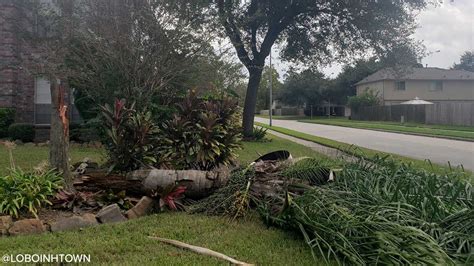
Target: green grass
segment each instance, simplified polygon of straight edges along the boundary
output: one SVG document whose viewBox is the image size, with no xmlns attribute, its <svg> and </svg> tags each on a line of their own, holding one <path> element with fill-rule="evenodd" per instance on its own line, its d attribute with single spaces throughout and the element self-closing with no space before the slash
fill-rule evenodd
<svg viewBox="0 0 474 266">
<path fill-rule="evenodd" d="M 383 156 L 386 155 L 403 162 L 412 163 L 414 167 L 424 169 L 435 173 L 442 174 L 448 172 L 452 170 L 448 166 L 444 166 L 432 163 L 429 161 L 419 160 L 394 154 L 388 153 L 360 147 L 345 143 L 304 133 L 280 127 L 274 126 L 271 127 L 265 124 L 256 122 L 256 125 L 264 127 L 287 135 L 321 144 L 322 145 L 338 149 L 342 151 L 349 152 L 358 157 L 363 157 L 369 159 L 373 157 L 378 154 Z M 472 176 L 472 173 L 466 170 L 466 175 Z"/>
<path fill-rule="evenodd" d="M 91 254 L 91 259 L 94 264 L 127 264 L 134 265 L 138 264 L 155 265 L 227 265 L 218 260 L 178 249 L 147 238 L 149 234 L 178 240 L 192 244 L 206 247 L 247 262 L 259 265 L 314 265 L 314 260 L 309 249 L 303 240 L 294 234 L 271 228 L 265 227 L 259 219 L 255 218 L 244 221 L 232 222 L 223 218 L 192 215 L 181 213 L 164 213 L 113 225 L 104 225 L 79 231 L 53 233 L 35 236 L 26 236 L 6 238 L 0 238 L 0 250 L 2 254 L 39 253 L 57 254 L 62 253 Z M 288 149 L 294 157 L 309 156 L 320 158 L 324 157 L 311 149 L 287 140 L 282 139 L 271 135 L 267 135 L 271 142 L 243 142 L 243 149 L 238 151 L 240 163 L 246 164 L 259 157 L 258 153 L 262 154 L 279 149 Z M 27 171 L 48 158 L 48 147 L 39 147 L 17 146 L 13 152 L 16 165 Z M 97 161 L 102 161 L 105 156 L 103 150 L 90 148 L 70 148 L 71 161 L 75 162 L 87 157 Z M 9 165 L 8 154 L 4 147 L 0 147 L 0 175 L 7 174 Z"/>
<path fill-rule="evenodd" d="M 284 149 L 289 151 L 295 157 L 300 157 L 307 156 L 321 158 L 326 157 L 305 146 L 268 134 L 267 133 L 268 142 L 243 142 L 242 149 L 237 151 L 239 163 L 246 164 L 252 162 L 260 156 L 259 154 L 264 154 L 273 151 Z M 13 151 L 16 166 L 24 170 L 28 170 L 44 161 L 48 160 L 48 156 L 49 152 L 48 147 L 31 147 L 22 145 L 16 147 Z M 103 162 L 105 157 L 105 153 L 103 150 L 94 148 L 83 148 L 73 147 L 70 149 L 71 163 L 77 162 L 87 157 L 94 161 Z M 2 146 L 0 146 L 0 175 L 4 175 L 8 173 L 9 163 L 7 150 Z"/>
<path fill-rule="evenodd" d="M 29 170 L 43 161 L 47 161 L 49 156 L 49 151 L 48 147 L 39 147 L 35 146 L 31 147 L 26 145 L 19 145 L 13 150 L 13 154 L 16 166 L 24 170 Z M 94 148 L 86 148 L 72 147 L 70 150 L 70 155 L 72 163 L 80 161 L 87 157 L 95 161 L 100 162 L 104 162 L 105 154 L 102 150 Z M 4 175 L 8 173 L 8 169 L 10 165 L 8 157 L 8 153 L 4 146 L 0 146 L 0 175 Z"/>
<path fill-rule="evenodd" d="M 304 116 L 285 116 L 273 115 L 272 117 L 273 119 L 282 120 L 298 120 L 303 119 L 306 117 Z M 256 117 L 259 117 L 269 119 L 269 116 L 267 115 L 256 115 Z"/>
<path fill-rule="evenodd" d="M 394 122 L 376 121 L 367 121 L 349 120 L 345 118 L 336 117 L 338 118 L 317 117 L 312 119 L 308 117 L 294 116 L 274 116 L 275 119 L 286 120 L 297 120 L 301 122 L 348 127 L 353 128 L 367 129 L 383 131 L 419 135 L 463 140 L 474 141 L 474 127 L 464 126 L 436 125 L 431 125 L 415 123 L 406 123 L 402 124 Z M 268 118 L 268 116 L 260 116 L 258 117 Z"/>
<path fill-rule="evenodd" d="M 163 265 L 229 265 L 216 259 L 186 251 L 147 238 L 149 235 L 175 239 L 188 243 L 209 248 L 233 257 L 239 260 L 258 265 L 314 265 L 314 261 L 308 248 L 303 240 L 293 235 L 277 229 L 267 228 L 257 219 L 247 221 L 231 222 L 224 218 L 195 215 L 191 216 L 183 213 L 163 213 L 112 225 L 103 225 L 82 230 L 31 236 L 0 238 L 0 251 L 4 254 L 19 254 L 23 253 L 36 254 L 90 254 L 92 264 Z"/>
<path fill-rule="evenodd" d="M 265 153 L 278 150 L 288 150 L 294 158 L 309 156 L 307 157 L 323 158 L 327 158 L 327 157 L 309 148 L 291 141 L 280 138 L 270 134 L 267 134 L 267 138 L 271 141 L 267 142 L 243 142 L 243 149 L 238 152 L 239 156 L 239 160 L 242 164 L 246 164 L 253 161 Z"/>
<path fill-rule="evenodd" d="M 424 136 L 439 137 L 454 139 L 474 141 L 474 127 L 458 127 L 452 126 L 432 125 L 416 124 L 412 123 L 408 124 L 404 124 L 388 122 L 357 121 L 337 118 L 338 119 L 328 119 L 298 120 L 301 122 L 321 124 L 339 126 L 355 128 L 376 130 L 409 134 L 422 135 Z"/>
</svg>

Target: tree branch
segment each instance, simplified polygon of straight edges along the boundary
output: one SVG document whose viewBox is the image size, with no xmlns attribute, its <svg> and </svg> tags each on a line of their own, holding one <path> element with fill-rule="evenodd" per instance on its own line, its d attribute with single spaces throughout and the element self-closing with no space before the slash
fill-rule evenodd
<svg viewBox="0 0 474 266">
<path fill-rule="evenodd" d="M 226 33 L 230 39 L 233 45 L 236 50 L 238 56 L 242 63 L 248 68 L 252 66 L 252 61 L 249 57 L 248 53 L 245 48 L 245 46 L 242 40 L 240 32 L 236 25 L 234 20 L 233 15 L 225 10 L 225 0 L 219 0 L 217 2 L 219 18 L 224 26 Z"/>
</svg>

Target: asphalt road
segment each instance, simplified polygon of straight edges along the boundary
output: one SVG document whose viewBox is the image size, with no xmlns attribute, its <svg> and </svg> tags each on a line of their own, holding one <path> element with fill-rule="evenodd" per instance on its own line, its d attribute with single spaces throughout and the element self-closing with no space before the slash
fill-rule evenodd
<svg viewBox="0 0 474 266">
<path fill-rule="evenodd" d="M 375 150 L 392 153 L 423 160 L 428 159 L 435 163 L 446 165 L 449 161 L 451 165 L 463 165 L 465 169 L 474 170 L 474 142 L 462 141 L 420 136 L 360 129 L 317 124 L 306 123 L 290 120 L 273 120 L 273 125 L 309 134 L 326 138 Z M 268 124 L 268 119 L 256 117 L 255 121 Z"/>
</svg>

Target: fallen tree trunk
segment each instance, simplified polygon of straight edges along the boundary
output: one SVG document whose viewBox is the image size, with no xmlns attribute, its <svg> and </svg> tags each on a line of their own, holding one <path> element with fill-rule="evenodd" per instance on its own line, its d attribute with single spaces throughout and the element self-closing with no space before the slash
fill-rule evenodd
<svg viewBox="0 0 474 266">
<path fill-rule="evenodd" d="M 77 178 L 74 183 L 76 189 L 84 191 L 95 191 L 104 190 L 121 191 L 126 190 L 129 194 L 138 195 L 149 195 L 159 187 L 163 188 L 174 184 L 186 187 L 185 196 L 196 199 L 208 196 L 215 190 L 225 185 L 230 175 L 230 171 L 226 168 L 215 171 L 183 170 L 173 170 L 151 169 L 132 171 L 125 176 L 114 174 L 108 174 L 104 171 L 94 170 L 96 171 L 89 171 Z"/>
<path fill-rule="evenodd" d="M 135 181 L 127 180 L 125 176 L 121 175 L 113 174 L 109 174 L 104 170 L 96 170 L 92 171 L 88 171 L 87 173 L 80 176 L 74 180 L 74 187 L 79 191 L 88 191 L 95 192 L 103 190 L 110 190 L 118 192 L 126 190 L 129 194 L 138 195 L 142 195 L 143 193 L 142 185 L 139 181 Z"/>
<path fill-rule="evenodd" d="M 210 195 L 215 190 L 225 185 L 230 175 L 230 170 L 226 168 L 213 171 L 185 170 L 167 170 L 157 169 L 137 170 L 132 172 L 127 175 L 127 180 L 134 181 L 140 181 L 142 185 L 142 188 L 147 194 L 159 187 L 165 187 L 171 184 L 175 184 L 184 186 L 187 188 L 185 194 L 188 198 L 201 198 Z"/>
</svg>

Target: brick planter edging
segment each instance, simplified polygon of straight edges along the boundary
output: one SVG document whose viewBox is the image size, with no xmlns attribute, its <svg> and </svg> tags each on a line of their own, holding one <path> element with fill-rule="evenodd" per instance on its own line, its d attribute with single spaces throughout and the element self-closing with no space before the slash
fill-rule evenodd
<svg viewBox="0 0 474 266">
<path fill-rule="evenodd" d="M 122 222 L 150 214 L 156 206 L 156 201 L 146 196 L 145 195 L 136 205 L 124 214 L 117 204 L 113 204 L 103 207 L 96 215 L 89 213 L 81 215 L 75 215 L 55 221 L 50 224 L 46 223 L 39 219 L 25 219 L 14 221 L 11 216 L 0 216 L 0 237 L 39 234 L 49 232 L 55 232 L 80 229 L 101 224 Z"/>
</svg>

